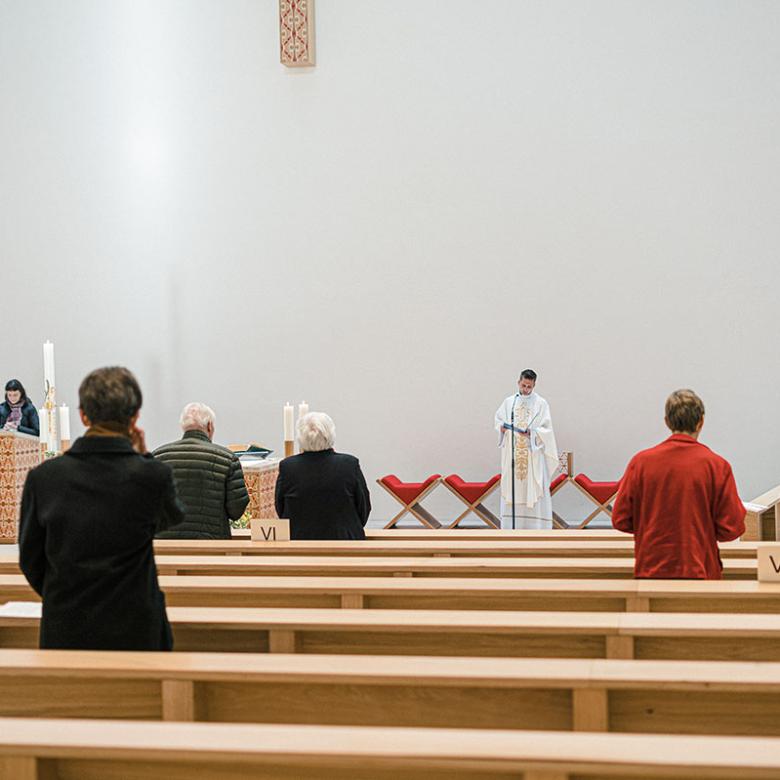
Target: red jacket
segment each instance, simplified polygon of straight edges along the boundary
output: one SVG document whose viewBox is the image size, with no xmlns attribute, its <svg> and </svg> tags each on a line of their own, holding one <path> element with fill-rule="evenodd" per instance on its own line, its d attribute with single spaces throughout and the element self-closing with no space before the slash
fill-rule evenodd
<svg viewBox="0 0 780 780">
<path fill-rule="evenodd" d="M 734 540 L 744 533 L 745 509 L 738 495 L 731 468 L 727 461 L 686 434 L 675 434 L 657 446 L 639 453 L 632 459 L 621 482 L 612 517 L 614 528 L 635 535 L 635 578 L 722 579 L 722 569 L 717 542 Z"/>
</svg>

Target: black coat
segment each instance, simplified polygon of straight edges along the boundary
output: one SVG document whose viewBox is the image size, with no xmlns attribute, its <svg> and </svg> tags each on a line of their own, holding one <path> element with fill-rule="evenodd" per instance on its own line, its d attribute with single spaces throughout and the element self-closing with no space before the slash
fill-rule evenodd
<svg viewBox="0 0 780 780">
<path fill-rule="evenodd" d="M 155 458 L 169 465 L 173 472 L 178 497 L 185 506 L 186 516 L 184 522 L 169 530 L 159 534 L 157 538 L 190 539 L 231 539 L 230 520 L 242 517 L 249 500 L 241 465 L 237 456 L 226 448 L 211 442 L 206 433 L 198 430 L 186 431 L 182 439 L 162 446 L 154 451 Z"/>
<path fill-rule="evenodd" d="M 176 497 L 171 468 L 149 456 L 137 455 L 128 439 L 122 437 L 100 436 L 77 439 L 68 453 L 45 462 L 28 473 L 22 500 L 19 540 L 20 567 L 43 603 L 40 637 L 40 648 L 139 650 L 172 650 L 171 630 L 166 616 L 164 596 L 159 588 L 153 552 L 154 532 L 180 522 L 184 512 Z"/>
<path fill-rule="evenodd" d="M 305 452 L 281 461 L 276 486 L 276 512 L 280 518 L 290 518 L 291 539 L 365 539 L 364 529 L 371 509 L 369 492 L 357 458 L 347 454 L 336 453 L 331 449 L 319 452 Z"/>
<path fill-rule="evenodd" d="M 35 436 L 39 436 L 39 418 L 37 410 L 34 404 L 27 397 L 22 407 L 22 416 L 17 430 L 21 433 L 29 434 Z M 11 408 L 6 400 L 0 404 L 0 429 L 4 426 L 11 412 Z"/>
</svg>

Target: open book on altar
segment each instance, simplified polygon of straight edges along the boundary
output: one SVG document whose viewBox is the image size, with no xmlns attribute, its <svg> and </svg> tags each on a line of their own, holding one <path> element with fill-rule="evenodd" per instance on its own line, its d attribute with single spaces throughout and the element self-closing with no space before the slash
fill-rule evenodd
<svg viewBox="0 0 780 780">
<path fill-rule="evenodd" d="M 229 449 L 240 458 L 245 456 L 253 458 L 265 459 L 271 454 L 273 453 L 273 450 L 257 444 L 250 443 L 245 445 L 239 444 L 234 444 L 229 446 Z"/>
</svg>

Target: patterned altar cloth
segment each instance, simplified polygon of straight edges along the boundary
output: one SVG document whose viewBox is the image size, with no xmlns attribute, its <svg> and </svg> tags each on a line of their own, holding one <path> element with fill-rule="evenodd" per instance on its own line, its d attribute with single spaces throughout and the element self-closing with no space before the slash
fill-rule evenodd
<svg viewBox="0 0 780 780">
<path fill-rule="evenodd" d="M 22 493 L 27 473 L 41 462 L 40 440 L 37 436 L 6 432 L 0 432 L 0 541 L 14 543 L 17 538 L 17 526 Z"/>
<path fill-rule="evenodd" d="M 242 458 L 241 463 L 250 500 L 249 509 L 252 518 L 276 518 L 275 503 L 275 488 L 279 470 L 279 459 L 251 460 Z"/>
</svg>

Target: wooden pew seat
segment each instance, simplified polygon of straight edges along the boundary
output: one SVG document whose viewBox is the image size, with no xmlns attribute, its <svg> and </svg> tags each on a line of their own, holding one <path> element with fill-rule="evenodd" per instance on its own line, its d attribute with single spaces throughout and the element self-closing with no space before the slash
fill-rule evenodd
<svg viewBox="0 0 780 780">
<path fill-rule="evenodd" d="M 158 555 L 156 559 L 158 573 L 165 575 L 234 575 L 303 577 L 308 576 L 356 576 L 367 577 L 390 576 L 432 577 L 474 577 L 609 578 L 633 578 L 633 558 L 412 558 L 289 556 L 169 556 Z M 755 559 L 729 559 L 724 562 L 724 579 L 757 579 L 757 564 Z M 20 574 L 17 557 L 0 555 L 0 574 Z"/>
<path fill-rule="evenodd" d="M 463 582 L 452 578 L 360 577 L 253 577 L 165 575 L 159 578 L 169 606 L 413 609 L 556 611 L 780 613 L 780 584 L 743 580 L 719 581 L 662 580 L 599 580 L 471 578 Z M 39 601 L 23 575 L 0 575 L 0 604 L 10 601 Z"/>
<path fill-rule="evenodd" d="M 293 576 L 318 576 L 327 575 L 350 576 L 479 577 L 633 578 L 633 559 L 549 558 L 498 559 L 482 558 L 384 558 L 297 556 L 246 556 L 230 558 L 215 556 L 157 556 L 158 571 L 162 574 L 229 574 Z M 757 565 L 755 559 L 731 559 L 724 562 L 724 578 L 729 579 L 756 579 Z"/>
<path fill-rule="evenodd" d="M 780 661 L 780 615 L 669 614 L 631 613 L 390 610 L 275 609 L 175 607 L 168 610 L 177 649 L 181 651 L 474 656 L 710 660 Z M 0 616 L 0 647 L 22 648 L 37 647 L 38 617 Z"/>
<path fill-rule="evenodd" d="M 558 730 L 780 736 L 780 664 L 558 659 L 492 659 L 379 656 L 352 656 L 346 665 L 342 656 L 306 655 L 213 654 L 0 650 L 0 717 L 53 717 L 188 720 L 231 722 Z"/>
<path fill-rule="evenodd" d="M 175 780 L 246 780 L 261 777 L 267 780 L 367 780 L 443 780 L 457 777 L 479 780 L 553 780 L 594 780 L 598 778 L 707 778 L 719 780 L 777 778 L 780 771 L 780 740 L 767 738 L 675 736 L 362 727 L 168 723 L 74 720 L 64 723 L 58 720 L 0 719 L 0 779 L 5 780 L 145 780 L 149 778 Z"/>
<path fill-rule="evenodd" d="M 581 557 L 632 558 L 634 554 L 634 541 L 627 537 L 621 540 L 595 541 L 518 541 L 512 540 L 490 541 L 457 540 L 432 544 L 426 540 L 397 541 L 393 540 L 335 541 L 295 540 L 283 542 L 254 542 L 247 540 L 187 540 L 163 539 L 154 541 L 156 555 L 251 555 L 274 556 L 291 555 L 385 557 L 417 557 L 524 558 L 547 557 L 570 558 Z M 731 542 L 720 544 L 721 558 L 757 558 L 757 542 Z"/>
<path fill-rule="evenodd" d="M 480 540 L 497 541 L 501 540 L 548 541 L 574 541 L 623 540 L 632 538 L 612 528 L 560 529 L 520 529 L 512 530 L 508 529 L 470 528 L 459 527 L 455 529 L 398 528 L 390 529 L 372 527 L 364 528 L 367 540 L 387 540 L 398 541 L 421 540 L 443 542 L 458 540 Z M 250 539 L 250 529 L 232 529 L 233 539 Z"/>
</svg>

